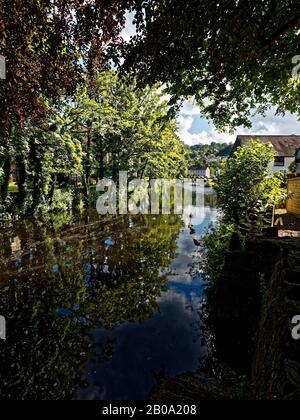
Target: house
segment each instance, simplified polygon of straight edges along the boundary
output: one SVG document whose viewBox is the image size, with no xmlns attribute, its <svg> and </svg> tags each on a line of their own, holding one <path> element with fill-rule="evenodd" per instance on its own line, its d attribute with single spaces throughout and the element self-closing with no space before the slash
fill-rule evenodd
<svg viewBox="0 0 300 420">
<path fill-rule="evenodd" d="M 190 178 L 210 178 L 211 176 L 211 172 L 209 167 L 201 167 L 193 166 L 189 168 L 189 174 Z"/>
<path fill-rule="evenodd" d="M 269 135 L 264 136 L 260 135 L 238 135 L 235 143 L 232 150 L 231 155 L 236 151 L 238 147 L 242 147 L 248 144 L 252 140 L 258 140 L 264 143 L 271 143 L 276 151 L 276 155 L 274 164 L 272 169 L 274 173 L 279 172 L 288 173 L 290 164 L 295 161 L 295 156 L 297 151 L 300 147 L 300 136 L 292 135 Z"/>
</svg>

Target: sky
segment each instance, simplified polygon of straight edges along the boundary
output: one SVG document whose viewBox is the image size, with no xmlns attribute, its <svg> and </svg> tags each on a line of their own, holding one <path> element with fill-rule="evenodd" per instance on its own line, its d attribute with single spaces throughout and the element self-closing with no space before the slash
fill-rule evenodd
<svg viewBox="0 0 300 420">
<path fill-rule="evenodd" d="M 270 135 L 283 135 L 300 134 L 300 123 L 295 115 L 288 113 L 284 116 L 279 116 L 275 115 L 275 108 L 270 108 L 266 113 L 265 117 L 257 115 L 251 119 L 252 124 L 252 128 L 248 129 L 244 127 L 239 127 L 235 133 L 231 134 L 223 132 L 218 132 L 213 124 L 209 121 L 201 116 L 200 110 L 195 102 L 191 101 L 185 101 L 178 118 L 178 133 L 183 142 L 191 146 L 198 144 L 209 144 L 212 142 L 225 143 L 234 142 L 237 134 Z M 124 30 L 122 31 L 122 35 L 125 41 L 129 41 L 131 37 L 135 35 L 136 31 L 132 21 L 133 17 L 133 13 L 128 13 Z"/>
<path fill-rule="evenodd" d="M 232 134 L 221 132 L 223 133 L 218 132 L 212 123 L 201 117 L 199 109 L 195 103 L 186 101 L 184 104 L 179 117 L 178 126 L 178 132 L 181 139 L 188 145 L 205 144 L 209 144 L 214 141 L 220 143 L 227 142 L 234 142 L 237 135 L 240 134 L 271 135 L 278 135 L 282 134 L 287 135 L 296 134 L 300 134 L 300 123 L 297 119 L 297 116 L 288 113 L 284 116 L 275 116 L 275 108 L 271 108 L 266 112 L 266 116 L 257 115 L 251 119 L 252 125 L 251 129 L 240 127 Z"/>
</svg>

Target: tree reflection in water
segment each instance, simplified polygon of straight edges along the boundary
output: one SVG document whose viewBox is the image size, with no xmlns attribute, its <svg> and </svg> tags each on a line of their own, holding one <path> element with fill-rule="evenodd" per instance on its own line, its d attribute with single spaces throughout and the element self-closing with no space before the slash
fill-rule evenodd
<svg viewBox="0 0 300 420">
<path fill-rule="evenodd" d="M 166 288 L 167 274 L 162 274 L 162 268 L 167 267 L 175 257 L 176 241 L 183 223 L 179 216 L 142 216 L 101 219 L 94 211 L 79 218 L 54 216 L 45 220 L 26 219 L 9 228 L 2 230 L 0 240 L 0 314 L 7 318 L 7 340 L 0 343 L 0 372 L 1 378 L 0 395 L 1 399 L 67 399 L 75 397 L 76 390 L 84 387 L 83 374 L 85 364 L 90 355 L 92 346 L 89 335 L 94 328 L 112 328 L 124 321 L 141 322 L 149 318 L 157 308 L 157 299 Z M 102 347 L 102 358 L 110 357 L 114 350 L 114 340 L 109 339 Z"/>
</svg>

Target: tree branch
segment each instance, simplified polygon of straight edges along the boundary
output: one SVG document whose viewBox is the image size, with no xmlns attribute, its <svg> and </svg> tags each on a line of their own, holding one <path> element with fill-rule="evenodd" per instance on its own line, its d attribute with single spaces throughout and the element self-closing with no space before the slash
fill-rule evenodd
<svg viewBox="0 0 300 420">
<path fill-rule="evenodd" d="M 277 1 L 275 0 L 271 0 L 270 6 L 269 6 L 268 10 L 263 18 L 262 22 L 262 26 L 265 27 L 269 22 L 271 18 L 275 13 L 277 8 Z"/>
<path fill-rule="evenodd" d="M 281 26 L 278 30 L 273 33 L 273 35 L 264 42 L 260 51 L 260 52 L 264 52 L 268 50 L 273 48 L 278 40 L 291 29 L 296 27 L 300 27 L 300 16 L 298 15 L 292 19 L 288 22 Z"/>
</svg>

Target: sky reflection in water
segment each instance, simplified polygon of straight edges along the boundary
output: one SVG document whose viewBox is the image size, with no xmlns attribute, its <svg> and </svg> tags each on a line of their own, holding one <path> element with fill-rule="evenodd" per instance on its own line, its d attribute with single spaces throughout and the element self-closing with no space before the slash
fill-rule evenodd
<svg viewBox="0 0 300 420">
<path fill-rule="evenodd" d="M 112 331 L 100 329 L 93 332 L 93 337 L 95 349 L 92 357 L 88 363 L 86 373 L 89 384 L 88 388 L 79 392 L 79 399 L 85 399 L 124 400 L 145 399 L 156 382 L 155 376 L 159 374 L 171 377 L 186 371 L 194 371 L 199 367 L 199 363 L 207 354 L 207 348 L 203 340 L 201 316 L 201 301 L 205 298 L 204 291 L 206 283 L 199 275 L 195 277 L 191 271 L 191 267 L 198 254 L 193 238 L 199 238 L 217 219 L 217 213 L 213 201 L 212 207 L 206 205 L 200 217 L 191 219 L 196 233 L 191 236 L 188 226 L 190 209 L 186 209 L 184 217 L 185 227 L 181 229 L 177 244 L 177 256 L 170 266 L 172 274 L 168 276 L 168 291 L 162 293 L 158 300 L 159 309 L 152 317 L 141 324 L 127 323 L 123 324 Z M 103 350 L 103 343 L 108 341 L 113 342 L 113 354 L 104 361 L 97 357 Z M 205 200 L 208 205 L 211 200 Z"/>
</svg>

